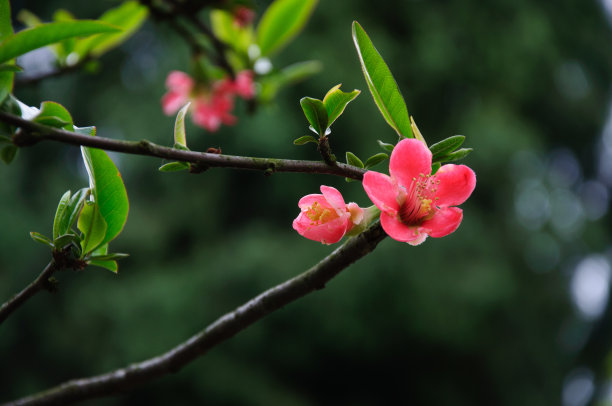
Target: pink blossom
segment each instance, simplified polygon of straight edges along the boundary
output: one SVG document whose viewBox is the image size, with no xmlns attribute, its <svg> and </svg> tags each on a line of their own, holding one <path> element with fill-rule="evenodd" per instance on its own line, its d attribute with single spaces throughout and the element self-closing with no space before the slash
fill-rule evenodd
<svg viewBox="0 0 612 406">
<path fill-rule="evenodd" d="M 201 97 L 195 99 L 193 109 L 192 116 L 193 122 L 197 125 L 206 129 L 212 132 L 217 131 L 221 124 L 230 125 L 234 125 L 237 119 L 230 113 L 233 109 L 233 101 L 232 99 L 221 94 L 215 94 L 210 98 Z"/>
<path fill-rule="evenodd" d="M 307 195 L 301 198 L 298 204 L 301 210 L 300 214 L 293 222 L 293 228 L 301 235 L 309 239 L 320 242 L 324 244 L 330 244 L 338 242 L 355 224 L 359 224 L 363 218 L 363 210 L 357 204 L 353 203 L 345 204 L 344 200 L 340 192 L 335 188 L 322 185 L 320 188 L 322 194 L 313 194 Z"/>
<path fill-rule="evenodd" d="M 239 6 L 234 9 L 233 14 L 234 20 L 234 24 L 240 27 L 244 27 L 251 23 L 254 19 L 256 15 L 255 11 L 247 7 L 243 6 Z"/>
<path fill-rule="evenodd" d="M 192 78 L 184 72 L 176 71 L 171 71 L 167 77 L 165 84 L 169 91 L 162 97 L 162 107 L 165 114 L 170 115 L 175 113 L 190 100 L 192 91 L 194 86 L 194 82 Z"/>
<path fill-rule="evenodd" d="M 224 79 L 220 84 L 218 88 L 220 92 L 226 93 L 234 95 L 234 94 L 238 95 L 244 99 L 250 99 L 254 97 L 255 93 L 255 88 L 253 80 L 253 72 L 249 70 L 245 70 L 238 73 L 233 81 L 229 78 Z"/>
<path fill-rule="evenodd" d="M 363 183 L 364 189 L 372 201 L 381 211 L 381 223 L 383 228 L 391 238 L 414 245 L 422 243 L 427 237 L 443 237 L 455 231 L 462 221 L 462 210 L 454 206 L 460 205 L 470 196 L 475 187 L 476 181 L 475 173 L 468 166 L 448 164 L 441 167 L 435 175 L 431 176 L 432 155 L 428 148 L 418 139 L 404 139 L 397 144 L 391 155 L 389 167 L 390 176 L 372 171 L 365 172 Z"/>
</svg>

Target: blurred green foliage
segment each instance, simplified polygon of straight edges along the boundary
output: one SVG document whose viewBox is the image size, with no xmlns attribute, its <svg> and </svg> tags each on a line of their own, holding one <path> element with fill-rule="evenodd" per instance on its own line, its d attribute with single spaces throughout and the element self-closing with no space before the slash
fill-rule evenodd
<svg viewBox="0 0 612 406">
<path fill-rule="evenodd" d="M 321 60 L 323 73 L 280 93 L 275 104 L 248 115 L 243 104 L 238 124 L 211 135 L 187 122 L 188 144 L 193 151 L 221 146 L 223 153 L 319 160 L 315 148 L 294 146 L 291 141 L 309 132 L 298 101 L 305 96 L 318 97 L 337 83 L 363 91 L 333 126 L 329 143 L 339 158 L 349 149 L 363 158 L 380 151 L 376 141 L 393 142 L 398 138 L 378 112 L 367 90 L 351 38 L 351 21 L 359 20 L 385 58 L 428 144 L 462 133 L 473 153 L 463 162 L 474 169 L 479 180 L 474 194 L 463 207 L 464 221 L 455 234 L 414 247 L 387 239 L 373 252 L 319 291 L 262 320 L 177 373 L 121 395 L 86 404 L 337 405 L 421 404 L 432 405 L 560 405 L 565 376 L 578 364 L 592 368 L 600 377 L 612 340 L 612 334 L 581 318 L 569 296 L 572 268 L 583 255 L 605 252 L 610 246 L 610 216 L 586 221 L 577 233 L 557 234 L 549 223 L 534 231 L 522 224 L 515 211 L 516 190 L 525 179 L 546 178 L 551 151 L 566 147 L 578 160 L 585 180 L 596 177 L 601 132 L 609 110 L 612 78 L 612 33 L 601 4 L 593 0 L 527 1 L 432 0 L 320 2 L 304 32 L 278 58 L 279 67 L 307 59 Z M 161 162 L 152 158 L 111 154 L 122 174 L 130 200 L 128 223 L 113 247 L 132 256 L 122 261 L 118 276 L 99 269 L 59 273 L 60 291 L 53 295 L 40 293 L 0 327 L 0 400 L 5 401 L 73 378 L 105 372 L 165 351 L 256 294 L 305 270 L 334 249 L 304 239 L 291 229 L 299 198 L 325 184 L 340 189 L 347 201 L 370 205 L 359 182 L 347 183 L 340 177 L 288 174 L 265 177 L 260 173 L 213 169 L 198 175 L 157 172 Z M 147 22 L 126 44 L 102 57 L 98 73 L 75 73 L 29 86 L 16 86 L 15 95 L 32 106 L 51 99 L 67 107 L 77 126 L 96 125 L 102 136 L 172 145 L 173 117 L 163 116 L 159 102 L 169 70 L 188 70 L 190 49 L 166 26 Z M 34 278 L 48 261 L 48 250 L 29 239 L 28 231 L 50 232 L 55 206 L 63 191 L 80 187 L 86 178 L 77 148 L 47 142 L 21 151 L 11 166 L 0 167 L 0 298 L 7 298 Z M 57 8 L 67 8 L 78 18 L 95 18 L 116 2 L 42 1 L 13 1 L 13 14 L 25 7 L 48 21 Z M 558 259 L 541 268 L 528 261 L 535 236 L 547 235 L 559 249 Z M 601 345 L 589 348 L 589 331 L 602 332 Z M 270 3 L 256 1 L 260 11 Z M 602 319 L 612 324 L 609 310 Z"/>
</svg>

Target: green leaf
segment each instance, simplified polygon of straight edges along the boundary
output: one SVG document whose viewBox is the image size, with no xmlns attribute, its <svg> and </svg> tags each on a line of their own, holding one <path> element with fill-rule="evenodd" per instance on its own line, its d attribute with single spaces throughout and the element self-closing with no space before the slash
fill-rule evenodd
<svg viewBox="0 0 612 406">
<path fill-rule="evenodd" d="M 401 136 L 412 138 L 413 136 L 406 104 L 395 80 L 390 70 L 364 30 L 355 20 L 352 26 L 352 34 L 365 79 L 376 104 L 388 124 Z"/>
<path fill-rule="evenodd" d="M 12 63 L 6 63 L 1 65 L 0 66 L 0 73 L 3 72 L 18 72 L 23 71 L 23 68 L 22 67 Z"/>
<path fill-rule="evenodd" d="M 64 214 L 60 220 L 58 228 L 58 234 L 60 235 L 68 233 L 76 220 L 87 196 L 88 196 L 89 188 L 84 188 L 79 190 L 71 196 L 70 200 L 67 205 Z"/>
<path fill-rule="evenodd" d="M 167 163 L 161 166 L 158 170 L 161 172 L 176 172 L 186 170 L 190 168 L 189 163 L 176 161 L 174 162 Z"/>
<path fill-rule="evenodd" d="M 54 219 L 53 226 L 53 238 L 54 240 L 59 236 L 66 233 L 67 230 L 62 230 L 61 224 L 63 219 L 65 215 L 65 212 L 70 202 L 71 195 L 71 191 L 69 190 L 64 193 L 59 202 Z"/>
<path fill-rule="evenodd" d="M 449 162 L 456 161 L 460 160 L 464 158 L 470 153 L 471 153 L 473 149 L 471 148 L 463 148 L 444 156 L 439 159 L 440 162 Z"/>
<path fill-rule="evenodd" d="M 267 9 L 264 13 L 257 28 L 257 43 L 263 57 L 279 50 L 286 45 L 300 32 L 307 22 L 317 3 L 317 0 L 275 0 Z"/>
<path fill-rule="evenodd" d="M 95 126 L 83 127 L 79 127 L 73 126 L 73 128 L 74 132 L 85 135 L 95 136 L 97 131 Z"/>
<path fill-rule="evenodd" d="M 12 35 L 13 31 L 11 19 L 11 9 L 9 0 L 0 0 L 0 44 L 6 38 Z M 14 72 L 6 71 L 0 73 L 0 102 L 3 101 L 7 94 L 12 93 L 13 86 Z"/>
<path fill-rule="evenodd" d="M 367 169 L 376 165 L 384 161 L 390 157 L 385 153 L 378 153 L 368 158 L 365 163 L 365 168 Z"/>
<path fill-rule="evenodd" d="M 436 162 L 432 164 L 431 176 L 432 175 L 433 175 L 440 169 L 441 165 L 441 163 L 440 162 Z"/>
<path fill-rule="evenodd" d="M 90 262 L 89 260 L 89 265 L 101 267 L 106 269 L 114 273 L 118 273 L 118 266 L 116 261 L 109 261 L 91 260 Z"/>
<path fill-rule="evenodd" d="M 78 236 L 74 234 L 70 233 L 71 234 L 67 234 L 61 235 L 54 239 L 53 243 L 56 250 L 60 250 L 62 249 L 67 245 L 74 243 L 80 246 L 81 242 L 81 238 Z"/>
<path fill-rule="evenodd" d="M 143 23 L 147 17 L 148 13 L 147 7 L 140 5 L 138 1 L 126 1 L 119 6 L 109 10 L 100 17 L 99 21 L 109 24 L 110 26 L 119 27 L 121 31 L 117 30 L 113 33 L 109 32 L 104 34 L 77 41 L 74 50 L 81 58 L 88 54 L 97 57 L 122 43 L 132 35 Z"/>
<path fill-rule="evenodd" d="M 51 239 L 37 232 L 30 232 L 30 234 L 31 238 L 35 241 L 51 247 L 52 248 L 54 248 L 54 245 Z"/>
<path fill-rule="evenodd" d="M 92 148 L 81 147 L 83 157 L 89 178 L 94 200 L 99 207 L 99 211 L 107 226 L 105 235 L 100 244 L 107 243 L 114 239 L 122 230 L 126 222 L 129 209 L 128 199 L 126 190 L 120 174 L 118 170 L 113 162 L 104 151 Z"/>
<path fill-rule="evenodd" d="M 61 105 L 59 103 L 47 101 L 42 103 L 39 114 L 31 120 L 33 121 L 42 124 L 58 128 L 61 128 L 68 131 L 73 131 L 73 122 L 70 113 Z"/>
<path fill-rule="evenodd" d="M 7 165 L 11 163 L 14 159 L 17 153 L 18 149 L 15 145 L 7 145 L 0 149 L 0 160 L 2 160 Z"/>
<path fill-rule="evenodd" d="M 318 145 L 318 143 L 317 139 L 312 136 L 308 135 L 305 135 L 294 140 L 293 143 L 295 145 L 303 145 L 310 142 L 317 143 Z"/>
<path fill-rule="evenodd" d="M 99 246 L 103 244 L 107 230 L 107 225 L 101 213 L 97 204 L 92 202 L 86 202 L 81 211 L 77 224 L 78 229 L 83 233 L 81 241 L 81 246 L 83 255 L 86 255 L 94 250 Z"/>
<path fill-rule="evenodd" d="M 394 150 L 394 146 L 393 144 L 385 143 L 379 140 L 377 140 L 377 142 L 382 149 L 388 152 L 392 152 Z"/>
<path fill-rule="evenodd" d="M 330 127 L 333 123 L 343 112 L 348 104 L 360 94 L 360 91 L 356 89 L 347 93 L 340 90 L 341 84 L 338 84 L 328 91 L 323 100 L 323 102 L 328 114 L 328 122 L 327 127 Z"/>
<path fill-rule="evenodd" d="M 430 146 L 429 148 L 434 158 L 443 156 L 455 150 L 462 145 L 465 139 L 465 136 L 460 135 L 456 135 L 448 138 Z"/>
<path fill-rule="evenodd" d="M 118 32 L 119 29 L 109 24 L 92 20 L 81 20 L 69 22 L 59 22 L 43 24 L 33 28 L 29 28 L 7 37 L 0 44 L 0 63 L 6 62 L 16 57 L 38 48 L 55 43 L 68 38 L 87 36 L 95 34 L 113 32 Z"/>
<path fill-rule="evenodd" d="M 347 151 L 346 154 L 346 162 L 350 165 L 355 166 L 359 168 L 364 168 L 364 164 L 363 163 L 356 155 L 351 152 Z"/>
<path fill-rule="evenodd" d="M 188 102 L 187 104 L 180 109 L 176 117 L 174 129 L 174 140 L 175 144 L 186 148 L 187 146 L 186 140 L 185 123 L 185 117 L 190 106 L 192 102 Z"/>
<path fill-rule="evenodd" d="M 241 27 L 234 23 L 234 18 L 232 14 L 224 10 L 216 9 L 210 12 L 211 24 L 211 28 L 213 32 L 220 40 L 229 45 L 236 51 L 242 54 L 247 54 L 249 45 L 251 45 L 254 41 L 254 34 L 251 26 Z"/>
<path fill-rule="evenodd" d="M 129 254 L 121 253 L 112 253 L 110 254 L 93 254 L 86 258 L 86 260 L 94 260 L 101 261 L 116 260 L 123 259 L 129 257 Z"/>
<path fill-rule="evenodd" d="M 327 128 L 328 118 L 327 111 L 321 100 L 316 99 L 308 97 L 303 97 L 300 101 L 301 106 L 307 119 L 311 125 L 315 132 L 321 136 L 324 136 Z"/>
</svg>

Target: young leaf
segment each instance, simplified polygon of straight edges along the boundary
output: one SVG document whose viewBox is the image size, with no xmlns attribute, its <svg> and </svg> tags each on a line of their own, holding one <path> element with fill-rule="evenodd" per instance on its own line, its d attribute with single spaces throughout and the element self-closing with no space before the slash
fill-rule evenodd
<svg viewBox="0 0 612 406">
<path fill-rule="evenodd" d="M 379 140 L 377 140 L 377 142 L 382 149 L 388 152 L 392 152 L 394 148 L 394 146 L 393 144 L 385 143 Z"/>
<path fill-rule="evenodd" d="M 453 151 L 463 144 L 465 136 L 460 135 L 456 135 L 448 138 L 430 146 L 429 148 L 434 158 L 441 157 Z"/>
<path fill-rule="evenodd" d="M 351 92 L 346 93 L 340 90 L 341 84 L 338 84 L 328 91 L 323 100 L 323 102 L 328 114 L 328 122 L 327 127 L 330 127 L 333 123 L 343 112 L 348 104 L 360 94 L 360 91 L 355 89 Z"/>
<path fill-rule="evenodd" d="M 97 131 L 95 126 L 83 127 L 79 127 L 73 126 L 73 128 L 74 132 L 85 135 L 95 136 Z"/>
<path fill-rule="evenodd" d="M 122 230 L 127 220 L 129 208 L 127 193 L 120 174 L 118 170 L 113 162 L 104 151 L 98 149 L 81 147 L 82 153 L 87 171 L 89 176 L 90 184 L 96 204 L 99 208 L 99 211 L 107 226 L 105 235 L 100 243 L 103 244 L 107 243 L 114 239 Z"/>
<path fill-rule="evenodd" d="M 0 63 L 6 62 L 16 57 L 38 48 L 69 38 L 74 37 L 87 36 L 102 33 L 117 32 L 121 30 L 109 24 L 97 21 L 89 20 L 80 20 L 69 22 L 60 22 L 43 24 L 33 28 L 29 28 L 7 37 L 0 44 Z"/>
<path fill-rule="evenodd" d="M 11 163 L 14 159 L 18 151 L 18 149 L 16 146 L 11 144 L 3 147 L 0 150 L 0 160 L 2 160 L 7 165 Z"/>
<path fill-rule="evenodd" d="M 351 152 L 347 151 L 346 154 L 346 162 L 350 165 L 355 166 L 360 168 L 364 168 L 364 164 L 363 163 L 356 155 Z"/>
<path fill-rule="evenodd" d="M 88 256 L 86 259 L 101 261 L 116 260 L 123 259 L 129 257 L 129 254 L 121 253 L 102 254 L 98 254 L 92 253 L 92 255 Z"/>
<path fill-rule="evenodd" d="M 473 149 L 471 148 L 462 148 L 439 159 L 440 162 L 448 162 L 457 161 L 462 159 L 466 157 Z"/>
<path fill-rule="evenodd" d="M 83 188 L 78 191 L 72 195 L 64 213 L 60 221 L 58 229 L 58 234 L 60 235 L 68 233 L 76 220 L 83 204 L 84 204 L 85 199 L 88 195 L 89 188 Z"/>
<path fill-rule="evenodd" d="M 223 42 L 230 45 L 236 51 L 246 55 L 248 52 L 248 48 L 254 41 L 254 35 L 252 26 L 240 27 L 234 23 L 234 15 L 224 10 L 216 9 L 210 11 L 211 27 L 215 35 Z"/>
<path fill-rule="evenodd" d="M 51 247 L 52 248 L 54 248 L 54 245 L 52 241 L 47 237 L 37 232 L 30 232 L 30 234 L 31 238 L 35 241 Z"/>
<path fill-rule="evenodd" d="M 435 175 L 436 172 L 440 169 L 441 165 L 441 163 L 439 162 L 434 162 L 432 165 L 431 175 Z"/>
<path fill-rule="evenodd" d="M 137 1 L 126 1 L 119 6 L 109 10 L 102 15 L 98 20 L 112 26 L 120 28 L 120 32 L 102 34 L 82 40 L 77 41 L 74 50 L 80 57 L 87 55 L 91 55 L 97 57 L 122 43 L 134 33 L 142 24 L 145 20 L 148 14 L 148 9 Z"/>
<path fill-rule="evenodd" d="M 384 161 L 390 157 L 387 154 L 383 153 L 378 153 L 368 158 L 365 163 L 365 169 L 367 169 L 376 165 Z"/>
<path fill-rule="evenodd" d="M 280 49 L 291 41 L 302 29 L 305 25 L 318 1 L 316 0 L 275 0 L 265 11 L 257 28 L 257 43 L 260 49 L 262 56 L 266 56 Z"/>
<path fill-rule="evenodd" d="M 78 236 L 74 234 L 64 234 L 54 239 L 53 243 L 56 250 L 60 250 L 69 244 L 74 243 L 78 245 L 82 244 L 81 243 L 81 238 Z"/>
<path fill-rule="evenodd" d="M 173 162 L 167 163 L 161 166 L 158 170 L 161 172 L 175 172 L 189 169 L 189 164 L 185 162 L 182 162 L 177 161 Z"/>
<path fill-rule="evenodd" d="M 303 97 L 300 101 L 301 106 L 307 119 L 313 128 L 320 136 L 324 136 L 326 132 L 328 121 L 328 116 L 327 111 L 321 100 L 316 99 L 308 97 Z"/>
<path fill-rule="evenodd" d="M 83 233 L 81 241 L 81 245 L 83 256 L 94 250 L 103 243 L 107 229 L 107 225 L 96 203 L 88 202 L 82 208 L 77 224 L 78 229 Z"/>
<path fill-rule="evenodd" d="M 63 106 L 58 103 L 48 101 L 41 104 L 40 112 L 32 121 L 42 124 L 58 128 L 61 128 L 68 131 L 73 131 L 73 122 L 70 114 Z"/>
<path fill-rule="evenodd" d="M 294 145 L 303 145 L 310 142 L 317 143 L 318 143 L 317 139 L 312 136 L 308 135 L 307 135 L 297 138 L 293 141 Z"/>
<path fill-rule="evenodd" d="M 174 139 L 175 145 L 179 145 L 186 148 L 187 146 L 186 140 L 185 123 L 185 117 L 188 110 L 190 106 L 191 102 L 189 102 L 180 109 L 176 117 L 174 129 Z"/>
<path fill-rule="evenodd" d="M 94 260 L 90 260 L 92 261 L 88 261 L 89 265 L 101 267 L 106 269 L 114 273 L 118 273 L 118 266 L 116 261 L 108 261 Z"/>
<path fill-rule="evenodd" d="M 91 265 L 98 266 L 109 270 L 117 274 L 118 267 L 116 261 L 112 260 L 105 260 L 101 257 L 108 255 L 108 244 L 103 244 L 94 250 L 88 258 L 87 262 Z M 99 259 L 90 259 L 93 257 L 99 257 Z"/>
<path fill-rule="evenodd" d="M 70 189 L 64 193 L 59 202 L 54 219 L 53 226 L 53 239 L 55 240 L 59 235 L 64 234 L 68 230 L 61 230 L 61 222 L 65 215 L 66 210 L 70 202 L 71 194 Z"/>
<path fill-rule="evenodd" d="M 410 120 L 405 102 L 396 82 L 390 70 L 364 30 L 355 20 L 352 26 L 352 33 L 364 76 L 375 102 L 387 123 L 401 136 L 412 138 L 413 136 L 410 124 Z"/>
</svg>

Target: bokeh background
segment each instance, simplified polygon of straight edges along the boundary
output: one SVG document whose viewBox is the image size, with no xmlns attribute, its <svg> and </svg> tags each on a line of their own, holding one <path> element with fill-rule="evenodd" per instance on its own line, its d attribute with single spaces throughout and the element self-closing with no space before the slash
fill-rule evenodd
<svg viewBox="0 0 612 406">
<path fill-rule="evenodd" d="M 319 159 L 312 144 L 296 148 L 291 142 L 308 131 L 298 100 L 305 95 L 320 98 L 335 84 L 364 91 L 334 125 L 330 144 L 338 157 L 349 150 L 364 158 L 377 152 L 376 139 L 394 143 L 396 136 L 377 111 L 365 85 L 350 34 L 350 22 L 358 19 L 386 59 L 425 138 L 431 143 L 455 134 L 467 135 L 466 145 L 476 150 L 463 162 L 477 171 L 478 187 L 464 206 L 464 220 L 457 233 L 442 239 L 430 239 L 416 248 L 386 238 L 374 252 L 346 270 L 324 288 L 262 320 L 177 373 L 115 397 L 85 403 L 95 405 L 174 404 L 247 405 L 560 405 L 612 405 L 612 303 L 608 300 L 612 257 L 609 200 L 612 181 L 612 3 L 607 0 L 449 0 L 379 1 L 321 1 L 302 35 L 274 61 L 281 66 L 307 59 L 322 61 L 322 73 L 280 93 L 275 103 L 248 116 L 245 104 L 239 104 L 239 124 L 212 134 L 190 125 L 187 139 L 193 150 L 221 146 L 224 154 Z M 258 172 L 213 169 L 197 175 L 157 172 L 161 159 L 111 154 L 125 179 L 131 206 L 127 226 L 111 248 L 132 255 L 121 262 L 118 276 L 101 269 L 59 273 L 60 289 L 57 294 L 40 293 L 10 318 L 0 328 L 0 401 L 6 401 L 77 377 L 94 375 L 157 355 L 180 342 L 261 291 L 302 272 L 334 249 L 300 237 L 291 227 L 299 198 L 325 184 L 340 189 L 348 201 L 370 205 L 360 183 L 329 176 L 279 173 L 267 178 Z M 51 99 L 67 107 L 78 125 L 96 125 L 101 136 L 171 145 L 173 118 L 162 115 L 160 101 L 169 70 L 189 70 L 189 49 L 169 27 L 148 21 L 131 40 L 103 57 L 98 74 L 76 73 L 15 89 L 16 96 L 32 106 Z M 0 299 L 4 300 L 30 282 L 48 261 L 49 251 L 29 239 L 29 230 L 49 234 L 57 202 L 65 190 L 82 188 L 87 183 L 78 148 L 46 142 L 21 151 L 13 165 L 0 167 Z M 49 22 L 54 10 L 64 7 L 80 18 L 96 18 L 115 1 L 12 1 L 14 14 L 25 7 Z M 270 1 L 257 1 L 261 11 Z"/>
</svg>

